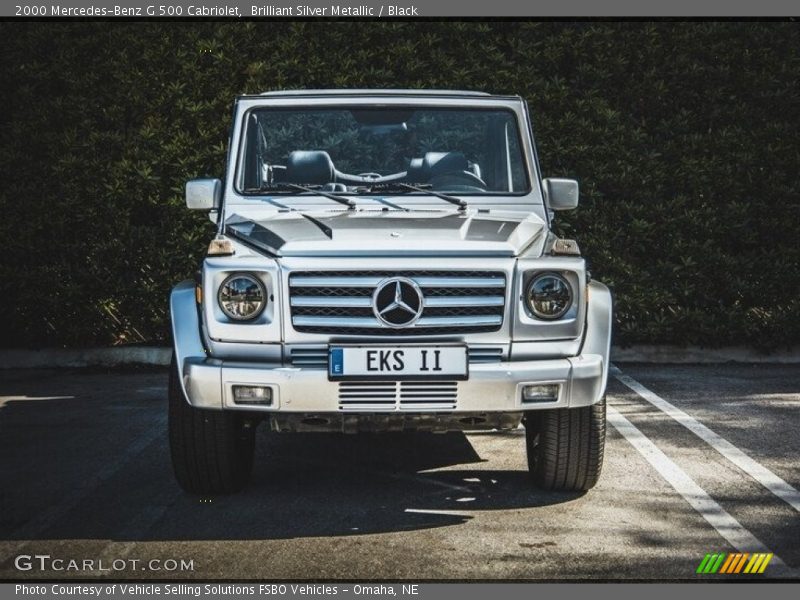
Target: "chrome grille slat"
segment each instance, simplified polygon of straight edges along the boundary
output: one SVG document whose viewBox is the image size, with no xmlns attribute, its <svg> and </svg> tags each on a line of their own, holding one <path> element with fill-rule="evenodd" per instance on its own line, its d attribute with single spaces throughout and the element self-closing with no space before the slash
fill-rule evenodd
<svg viewBox="0 0 800 600">
<path fill-rule="evenodd" d="M 375 287 L 384 277 L 312 277 L 300 275 L 294 275 L 291 280 L 291 287 Z"/>
<path fill-rule="evenodd" d="M 421 287 L 447 288 L 452 287 L 458 288 L 462 287 L 481 288 L 505 288 L 505 280 L 496 278 L 475 278 L 467 277 L 463 278 L 453 277 L 448 278 L 426 277 L 413 278 L 417 284 Z"/>
<path fill-rule="evenodd" d="M 372 401 L 374 400 L 356 401 L 343 400 L 339 403 L 344 406 L 361 406 L 366 405 L 373 406 L 377 405 L 382 407 L 389 406 L 394 406 L 395 404 L 394 400 L 384 402 Z"/>
<path fill-rule="evenodd" d="M 465 306 L 473 307 L 496 306 L 504 306 L 504 298 L 500 296 L 448 296 L 446 297 L 426 297 L 424 300 L 424 307 L 456 307 Z"/>
<path fill-rule="evenodd" d="M 395 405 L 395 395 L 386 397 L 372 397 L 354 398 L 340 397 L 340 404 L 386 404 Z"/>
<path fill-rule="evenodd" d="M 498 315 L 474 315 L 476 316 L 452 317 L 421 317 L 413 327 L 407 329 L 445 327 L 459 327 L 467 328 L 471 327 L 498 326 L 502 323 L 502 317 Z M 293 325 L 301 327 L 312 326 L 329 327 L 352 327 L 376 329 L 387 329 L 377 319 L 366 317 L 354 317 L 298 316 L 293 318 Z"/>
<path fill-rule="evenodd" d="M 453 327 L 470 327 L 492 325 L 498 326 L 502 324 L 502 316 L 498 315 L 472 315 L 474 316 L 454 317 L 421 317 L 414 326 L 417 327 L 440 327 L 444 326 Z"/>
<path fill-rule="evenodd" d="M 356 276 L 346 277 L 338 276 L 330 277 L 318 276 L 312 277 L 300 275 L 293 275 L 291 284 L 294 287 L 375 287 L 382 281 L 392 275 L 380 276 Z M 505 288 L 505 280 L 494 277 L 489 278 L 473 277 L 410 277 L 421 287 L 429 287 L 444 288 L 448 287 Z"/>
<path fill-rule="evenodd" d="M 358 297 L 340 296 L 334 297 L 300 296 L 298 297 L 292 297 L 290 301 L 291 306 L 302 307 L 342 307 L 346 308 L 351 307 L 355 308 L 359 307 L 364 308 L 371 308 L 371 297 Z"/>
<path fill-rule="evenodd" d="M 335 328 L 340 327 L 351 327 L 377 329 L 383 329 L 383 327 L 377 319 L 368 317 L 347 317 L 305 316 L 295 316 L 292 320 L 294 327 L 331 327 Z"/>
<path fill-rule="evenodd" d="M 413 390 L 423 389 L 428 390 L 437 390 L 443 388 L 455 388 L 458 384 L 454 381 L 446 381 L 442 382 L 434 381 L 404 381 L 403 385 L 406 389 Z"/>
<path fill-rule="evenodd" d="M 401 404 L 401 408 L 404 406 L 414 406 L 415 408 L 421 405 L 426 405 L 426 407 L 439 409 L 439 410 L 447 408 L 451 409 L 455 409 L 455 404 L 442 402 L 441 405 L 433 406 L 435 404 L 429 400 L 404 400 Z"/>
</svg>

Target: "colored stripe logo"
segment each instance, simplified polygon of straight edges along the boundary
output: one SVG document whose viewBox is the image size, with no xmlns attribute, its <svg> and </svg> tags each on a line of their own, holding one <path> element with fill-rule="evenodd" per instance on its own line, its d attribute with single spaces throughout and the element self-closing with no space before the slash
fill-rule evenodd
<svg viewBox="0 0 800 600">
<path fill-rule="evenodd" d="M 707 553 L 697 568 L 696 574 L 763 574 L 774 553 Z"/>
</svg>

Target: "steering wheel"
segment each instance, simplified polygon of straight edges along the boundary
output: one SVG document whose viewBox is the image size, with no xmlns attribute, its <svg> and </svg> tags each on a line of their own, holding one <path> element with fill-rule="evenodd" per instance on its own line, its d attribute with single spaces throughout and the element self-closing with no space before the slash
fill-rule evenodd
<svg viewBox="0 0 800 600">
<path fill-rule="evenodd" d="M 476 191 L 483 192 L 487 191 L 487 185 L 480 177 L 468 171 L 454 171 L 432 177 L 429 182 L 432 186 L 434 190 L 440 189 L 451 189 L 463 191 Z"/>
</svg>

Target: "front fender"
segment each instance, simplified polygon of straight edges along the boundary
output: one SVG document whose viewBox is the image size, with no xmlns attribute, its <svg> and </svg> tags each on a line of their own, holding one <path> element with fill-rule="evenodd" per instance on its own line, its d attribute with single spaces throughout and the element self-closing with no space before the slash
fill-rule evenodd
<svg viewBox="0 0 800 600">
<path fill-rule="evenodd" d="M 195 284 L 191 279 L 180 283 L 173 288 L 170 298 L 170 313 L 176 366 L 178 370 L 180 385 L 185 398 L 190 404 L 207 408 L 222 408 L 221 383 L 221 369 L 200 368 L 216 361 L 208 358 L 201 336 L 201 325 L 195 295 Z"/>
<path fill-rule="evenodd" d="M 586 329 L 583 346 L 580 354 L 595 354 L 603 357 L 603 370 L 601 390 L 601 398 L 605 391 L 607 384 L 610 362 L 610 350 L 612 333 L 613 311 L 613 301 L 611 293 L 608 287 L 597 281 L 591 281 L 587 287 L 588 291 Z"/>
</svg>

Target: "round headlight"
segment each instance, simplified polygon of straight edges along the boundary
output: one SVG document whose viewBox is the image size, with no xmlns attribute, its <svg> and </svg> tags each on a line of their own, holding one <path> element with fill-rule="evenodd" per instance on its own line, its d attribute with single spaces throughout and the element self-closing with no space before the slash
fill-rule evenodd
<svg viewBox="0 0 800 600">
<path fill-rule="evenodd" d="M 262 282 L 254 276 L 246 274 L 234 274 L 224 280 L 218 291 L 218 302 L 221 309 L 229 318 L 240 321 L 252 320 L 262 313 L 267 304 L 267 298 L 266 291 Z"/>
<path fill-rule="evenodd" d="M 546 273 L 534 277 L 527 287 L 526 296 L 526 301 L 529 309 L 536 317 L 547 320 L 555 320 L 566 314 L 572 304 L 573 296 L 571 287 L 567 280 L 560 275 L 552 273 Z"/>
</svg>

